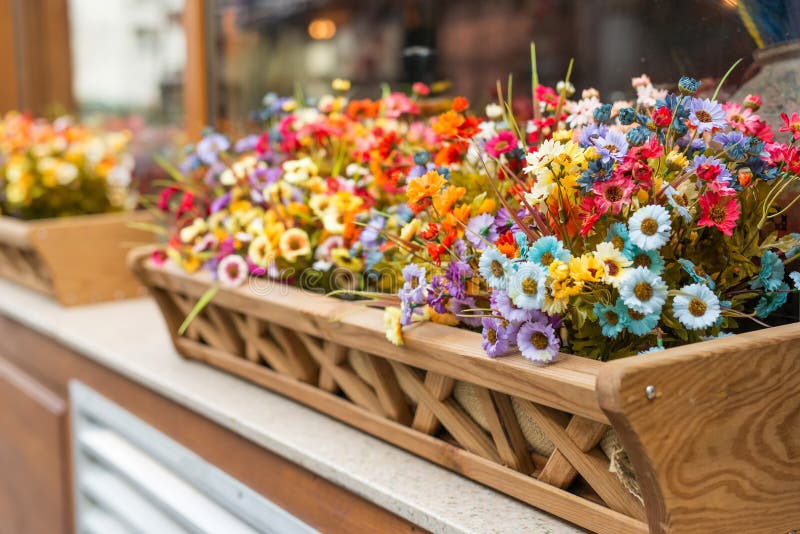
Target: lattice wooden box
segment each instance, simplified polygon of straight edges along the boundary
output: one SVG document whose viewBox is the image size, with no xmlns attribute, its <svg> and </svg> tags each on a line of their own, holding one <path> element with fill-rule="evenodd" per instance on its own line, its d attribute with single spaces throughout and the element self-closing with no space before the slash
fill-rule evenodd
<svg viewBox="0 0 800 534">
<path fill-rule="evenodd" d="M 0 216 L 0 276 L 51 296 L 66 306 L 72 306 L 144 295 L 146 291 L 131 274 L 126 264 L 126 255 L 133 246 L 153 241 L 152 233 L 128 226 L 133 221 L 150 221 L 148 213 L 127 212 L 29 221 Z"/>
<path fill-rule="evenodd" d="M 482 353 L 479 334 L 428 323 L 407 328 L 405 347 L 395 347 L 384 339 L 381 311 L 279 285 L 220 290 L 183 337 L 176 330 L 210 283 L 202 277 L 152 265 L 146 248 L 130 254 L 131 267 L 159 303 L 179 354 L 224 370 L 289 397 L 463 475 L 593 531 L 611 533 L 640 532 L 785 532 L 800 528 L 800 353 L 800 325 L 786 326 L 666 351 L 660 354 L 603 363 L 564 354 L 557 364 L 541 367 L 514 356 L 491 360 Z M 617 435 L 634 467 L 625 484 L 609 467 L 625 464 L 603 445 Z"/>
</svg>

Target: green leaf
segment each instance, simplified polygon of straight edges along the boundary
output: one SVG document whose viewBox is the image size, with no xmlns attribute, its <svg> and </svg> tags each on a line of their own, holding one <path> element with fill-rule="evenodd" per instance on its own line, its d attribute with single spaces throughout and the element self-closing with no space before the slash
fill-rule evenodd
<svg viewBox="0 0 800 534">
<path fill-rule="evenodd" d="M 219 290 L 218 286 L 215 286 L 208 289 L 200 298 L 191 311 L 184 320 L 179 328 L 178 333 L 179 335 L 183 335 L 193 321 L 203 310 L 210 302 Z"/>
</svg>

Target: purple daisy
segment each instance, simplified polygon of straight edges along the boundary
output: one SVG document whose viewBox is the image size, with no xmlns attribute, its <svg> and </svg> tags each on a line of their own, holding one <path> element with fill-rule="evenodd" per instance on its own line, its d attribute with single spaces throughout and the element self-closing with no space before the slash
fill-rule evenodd
<svg viewBox="0 0 800 534">
<path fill-rule="evenodd" d="M 487 355 L 492 358 L 503 355 L 508 352 L 509 346 L 505 329 L 500 319 L 491 317 L 483 317 L 481 323 L 483 328 L 482 333 L 483 338 L 482 342 L 482 346 Z"/>
<path fill-rule="evenodd" d="M 506 320 L 512 322 L 521 323 L 527 321 L 531 318 L 531 310 L 527 310 L 516 307 L 513 303 L 507 292 L 500 290 L 494 290 L 491 295 L 491 308 Z"/>
<path fill-rule="evenodd" d="M 467 239 L 477 250 L 484 250 L 488 247 L 487 242 L 493 243 L 498 237 L 496 229 L 494 227 L 494 217 L 487 213 L 485 213 L 472 218 L 467 225 L 467 231 L 464 233 Z"/>
<path fill-rule="evenodd" d="M 449 264 L 446 271 L 447 287 L 451 296 L 458 298 L 464 298 L 466 294 L 466 290 L 464 286 L 464 279 L 471 277 L 474 275 L 472 268 L 467 262 L 460 260 L 455 260 Z"/>
<path fill-rule="evenodd" d="M 411 302 L 418 304 L 424 303 L 427 289 L 426 274 L 425 268 L 414 264 L 408 264 L 403 268 L 402 273 L 404 284 L 399 293 L 402 299 L 405 296 Z"/>
<path fill-rule="evenodd" d="M 517 335 L 517 343 L 520 350 L 525 358 L 534 362 L 547 363 L 554 361 L 557 356 L 560 345 L 560 341 L 557 336 L 553 327 L 549 324 L 545 322 L 535 321 L 529 321 L 521 326 Z"/>
<path fill-rule="evenodd" d="M 431 278 L 429 292 L 428 290 L 426 300 L 427 304 L 433 308 L 435 312 L 443 314 L 448 312 L 446 305 L 447 294 L 446 287 L 447 280 L 444 276 L 436 275 Z"/>
<path fill-rule="evenodd" d="M 480 327 L 482 318 L 474 315 L 475 311 L 465 311 L 468 310 L 472 310 L 476 308 L 476 300 L 472 297 L 458 298 L 452 297 L 449 301 L 449 311 L 455 315 L 463 323 L 472 327 Z"/>
<path fill-rule="evenodd" d="M 219 197 L 212 202 L 209 209 L 211 213 L 215 213 L 227 207 L 231 200 L 231 193 L 229 192 Z"/>
<path fill-rule="evenodd" d="M 219 152 L 227 150 L 230 146 L 230 141 L 224 135 L 217 133 L 212 133 L 207 135 L 197 143 L 196 150 L 197 155 L 201 161 L 207 164 L 212 164 L 217 162 Z"/>
<path fill-rule="evenodd" d="M 692 98 L 690 105 L 689 123 L 696 128 L 698 136 L 708 131 L 721 130 L 727 126 L 726 113 L 718 102 L 707 99 L 702 99 Z"/>
<path fill-rule="evenodd" d="M 613 130 L 605 132 L 605 135 L 594 138 L 592 142 L 597 151 L 601 156 L 603 162 L 608 162 L 612 160 L 619 161 L 623 159 L 628 150 L 628 143 L 625 135 L 620 132 Z"/>
<path fill-rule="evenodd" d="M 585 148 L 591 146 L 596 138 L 605 136 L 609 129 L 604 125 L 600 125 L 593 123 L 584 127 L 579 137 L 579 144 Z"/>
</svg>

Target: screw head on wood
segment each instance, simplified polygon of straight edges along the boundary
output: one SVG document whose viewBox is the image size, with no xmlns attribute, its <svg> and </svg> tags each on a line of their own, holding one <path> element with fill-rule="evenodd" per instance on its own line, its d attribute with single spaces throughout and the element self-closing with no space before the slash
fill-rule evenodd
<svg viewBox="0 0 800 534">
<path fill-rule="evenodd" d="M 652 400 L 656 397 L 656 387 L 653 385 L 647 385 L 645 389 L 645 395 L 647 399 Z"/>
</svg>

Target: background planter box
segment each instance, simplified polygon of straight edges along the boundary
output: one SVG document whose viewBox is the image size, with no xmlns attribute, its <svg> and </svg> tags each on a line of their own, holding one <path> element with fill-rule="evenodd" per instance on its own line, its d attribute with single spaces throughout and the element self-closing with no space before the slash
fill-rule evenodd
<svg viewBox="0 0 800 534">
<path fill-rule="evenodd" d="M 221 290 L 183 336 L 176 335 L 179 325 L 209 285 L 209 279 L 150 264 L 148 248 L 131 253 L 131 267 L 159 303 L 178 351 L 185 357 L 199 360 L 282 394 L 459 473 L 596 532 L 787 532 L 800 526 L 800 357 L 797 353 L 800 325 L 792 325 L 708 342 L 644 357 L 603 363 L 563 354 L 558 364 L 540 367 L 515 356 L 491 360 L 482 353 L 479 334 L 426 322 L 406 329 L 406 346 L 397 348 L 384 339 L 381 311 L 260 280 L 242 288 Z M 644 506 L 609 468 L 613 465 L 603 446 L 612 426 L 632 461 Z M 542 448 L 530 425 L 534 423 L 547 447 Z"/>
<path fill-rule="evenodd" d="M 129 223 L 136 221 L 143 222 L 151 220 L 149 214 L 142 212 L 127 212 L 27 221 L 0 215 L 0 276 L 51 296 L 66 306 L 71 306 L 145 295 L 145 290 L 131 274 L 126 265 L 126 254 L 134 246 L 153 241 L 152 234 L 145 230 L 130 228 Z"/>
</svg>

